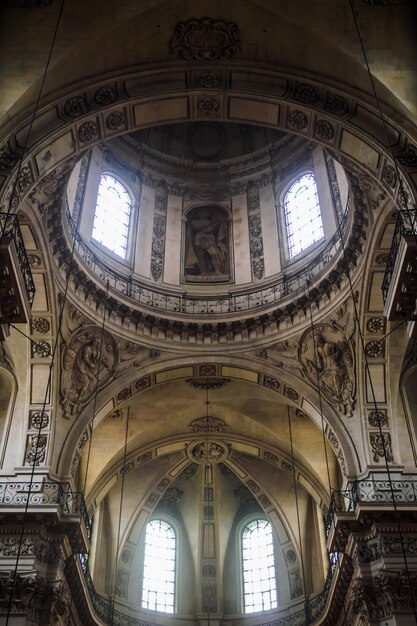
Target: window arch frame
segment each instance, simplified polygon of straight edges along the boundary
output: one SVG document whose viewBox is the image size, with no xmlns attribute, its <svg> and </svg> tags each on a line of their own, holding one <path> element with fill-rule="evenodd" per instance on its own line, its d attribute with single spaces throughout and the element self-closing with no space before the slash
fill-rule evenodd
<svg viewBox="0 0 417 626">
<path fill-rule="evenodd" d="M 142 544 L 141 556 L 139 568 L 139 583 L 138 588 L 139 600 L 138 605 L 140 611 L 149 612 L 152 614 L 159 614 L 169 616 L 176 615 L 178 612 L 178 595 L 179 591 L 178 587 L 179 575 L 179 563 L 180 537 L 179 528 L 176 520 L 169 516 L 164 514 L 162 515 L 154 515 L 149 519 L 148 519 L 143 528 L 141 546 Z M 175 553 L 174 576 L 174 603 L 172 612 L 161 611 L 156 609 L 147 608 L 143 606 L 143 588 L 145 564 L 146 538 L 146 531 L 149 524 L 156 521 L 162 521 L 171 527 L 175 535 Z"/>
<path fill-rule="evenodd" d="M 317 175 L 314 167 L 309 167 L 299 171 L 284 183 L 280 195 L 280 200 L 279 204 L 280 208 L 280 217 L 282 238 L 284 243 L 283 250 L 284 254 L 283 265 L 288 266 L 294 264 L 315 252 L 326 243 L 326 232 L 324 214 L 324 208 L 320 200 L 319 187 L 317 183 Z M 320 214 L 321 222 L 321 226 L 323 233 L 321 238 L 310 244 L 292 257 L 290 255 L 289 237 L 286 213 L 286 198 L 290 190 L 296 182 L 309 175 L 313 176 L 316 188 L 316 192 Z"/>
<path fill-rule="evenodd" d="M 278 584 L 279 578 L 277 570 L 277 543 L 275 529 L 270 519 L 266 515 L 259 512 L 257 512 L 247 516 L 246 516 L 239 522 L 237 530 L 238 550 L 237 549 L 238 560 L 238 564 L 240 596 L 240 603 L 242 615 L 246 617 L 256 615 L 273 612 L 279 610 L 279 591 Z M 271 531 L 273 551 L 273 561 L 275 584 L 276 602 L 276 606 L 269 609 L 265 609 L 260 611 L 256 611 L 246 612 L 245 607 L 244 576 L 243 559 L 243 534 L 246 528 L 252 523 L 259 520 L 265 521 L 270 525 Z"/>
<path fill-rule="evenodd" d="M 117 262 L 124 267 L 132 268 L 134 260 L 134 233 L 137 229 L 139 206 L 139 200 L 131 187 L 121 175 L 110 168 L 100 169 L 98 174 L 95 197 L 95 203 L 91 212 L 91 216 L 89 230 L 89 241 L 92 246 L 102 254 L 106 255 L 106 260 L 110 259 Z M 98 197 L 101 181 L 104 176 L 110 176 L 123 187 L 130 199 L 130 211 L 126 250 L 126 254 L 125 259 L 97 240 L 93 238 L 93 233 Z M 85 202 L 82 210 L 84 214 L 86 209 Z"/>
</svg>

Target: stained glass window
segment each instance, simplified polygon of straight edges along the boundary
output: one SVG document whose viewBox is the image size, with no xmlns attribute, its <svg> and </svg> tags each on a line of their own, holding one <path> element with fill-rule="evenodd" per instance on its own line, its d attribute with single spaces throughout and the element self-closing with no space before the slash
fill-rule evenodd
<svg viewBox="0 0 417 626">
<path fill-rule="evenodd" d="M 306 249 L 311 245 L 323 238 L 324 234 L 320 207 L 314 174 L 310 173 L 302 176 L 291 185 L 285 196 L 284 205 L 285 219 L 287 234 L 289 257 L 291 259 Z"/>
<path fill-rule="evenodd" d="M 142 608 L 167 613 L 173 613 L 175 604 L 176 535 L 175 531 L 172 526 L 163 520 L 157 519 L 149 522 L 146 527 L 145 540 L 144 567 L 142 594 Z"/>
<path fill-rule="evenodd" d="M 272 530 L 271 524 L 266 519 L 256 519 L 245 526 L 242 533 L 242 559 L 243 581 L 244 613 L 252 613 L 260 611 L 265 611 L 277 608 L 277 599 L 274 552 Z"/>
<path fill-rule="evenodd" d="M 116 179 L 112 176 L 107 174 L 103 174 L 100 179 L 94 218 L 92 233 L 92 239 L 123 259 L 126 259 L 127 253 L 129 229 L 131 214 L 131 199 L 125 187 Z"/>
</svg>

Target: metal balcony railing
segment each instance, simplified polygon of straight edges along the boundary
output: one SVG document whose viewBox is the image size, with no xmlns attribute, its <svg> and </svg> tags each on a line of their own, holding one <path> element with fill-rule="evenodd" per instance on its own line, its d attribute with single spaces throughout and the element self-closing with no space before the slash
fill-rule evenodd
<svg viewBox="0 0 417 626">
<path fill-rule="evenodd" d="M 157 626 L 157 622 L 149 623 L 137 617 L 132 616 L 118 610 L 112 600 L 101 595 L 96 591 L 89 571 L 87 555 L 78 554 L 78 559 L 83 573 L 84 581 L 95 616 L 106 624 L 111 624 L 114 626 Z M 305 603 L 302 608 L 298 608 L 293 612 L 282 617 L 273 619 L 273 626 L 308 626 L 316 621 L 324 611 L 327 603 L 335 569 L 335 565 L 333 563 L 329 568 L 323 589 L 317 596 Z M 68 569 L 68 575 L 72 583 L 75 582 L 71 572 Z M 262 626 L 270 626 L 271 622 L 259 625 Z"/>
<path fill-rule="evenodd" d="M 417 502 L 417 481 L 409 480 L 396 480 L 392 481 L 384 480 L 362 480 L 353 482 L 351 486 L 347 489 L 339 491 L 333 491 L 329 508 L 325 522 L 326 532 L 328 536 L 337 513 L 349 513 L 354 511 L 357 504 L 376 504 L 380 505 L 396 503 L 397 504 L 409 504 Z"/>
<path fill-rule="evenodd" d="M 384 302 L 386 302 L 390 285 L 393 277 L 397 258 L 401 242 L 405 237 L 410 237 L 417 238 L 417 209 L 409 209 L 405 210 L 399 211 L 393 237 L 382 286 L 382 290 Z"/>
<path fill-rule="evenodd" d="M 17 215 L 10 213 L 4 213 L 0 212 L 0 246 L 6 242 L 13 241 L 15 246 L 20 270 L 23 280 L 29 304 L 31 305 L 33 301 L 35 293 L 35 287 L 26 250 Z"/>
<path fill-rule="evenodd" d="M 192 315 L 230 314 L 254 310 L 274 304 L 282 303 L 283 298 L 296 295 L 305 290 L 307 281 L 313 282 L 327 271 L 330 263 L 341 249 L 341 238 L 346 239 L 349 221 L 349 202 L 348 200 L 339 228 L 323 249 L 315 256 L 313 260 L 300 270 L 295 272 L 281 275 L 275 284 L 242 293 L 236 294 L 230 293 L 218 296 L 202 297 L 185 294 L 178 294 L 163 292 L 160 287 L 153 288 L 130 276 L 123 275 L 105 264 L 90 248 L 79 234 L 67 207 L 66 215 L 69 232 L 74 241 L 76 253 L 85 266 L 104 288 L 108 283 L 110 289 L 132 299 L 137 303 L 154 310 Z"/>
<path fill-rule="evenodd" d="M 15 506 L 27 505 L 30 507 L 54 507 L 59 508 L 62 514 L 69 517 L 77 517 L 82 520 L 85 526 L 88 538 L 91 538 L 92 526 L 92 522 L 88 515 L 83 495 L 80 491 L 72 491 L 68 485 L 50 481 L 42 482 L 27 482 L 0 482 L 0 505 L 12 507 Z"/>
</svg>

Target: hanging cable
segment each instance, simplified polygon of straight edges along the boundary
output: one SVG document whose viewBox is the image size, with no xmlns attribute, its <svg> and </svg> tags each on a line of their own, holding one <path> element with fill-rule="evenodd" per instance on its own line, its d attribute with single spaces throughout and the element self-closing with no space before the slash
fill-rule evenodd
<svg viewBox="0 0 417 626">
<path fill-rule="evenodd" d="M 379 433 L 388 480 L 395 519 L 398 533 L 400 539 L 401 549 L 405 567 L 406 575 L 410 590 L 415 621 L 417 625 L 417 609 L 408 562 L 396 499 L 396 495 L 394 491 L 390 468 L 386 442 L 379 414 L 375 391 L 369 366 L 368 356 L 360 323 L 358 310 L 353 288 L 348 262 L 346 261 L 345 273 L 348 279 L 353 304 L 355 319 L 357 325 L 365 367 L 365 386 L 368 380 L 375 412 L 375 417 Z M 403 198 L 403 202 L 409 212 L 407 199 L 403 188 L 400 174 L 397 162 L 394 156 L 380 102 L 376 90 L 367 55 L 354 8 L 353 0 L 349 0 L 350 6 L 358 37 L 367 69 L 369 78 L 374 96 L 385 132 L 387 138 L 387 142 L 391 150 L 399 182 L 400 188 Z M 346 253 L 344 241 L 341 230 L 339 217 L 336 214 L 336 218 L 344 257 L 346 260 Z"/>
<path fill-rule="evenodd" d="M 55 25 L 53 36 L 41 82 L 27 132 L 21 156 L 19 160 L 18 166 L 13 183 L 3 227 L 0 236 L 0 244 L 2 243 L 3 237 L 6 231 L 7 223 L 7 218 L 11 212 L 16 192 L 23 161 L 26 155 L 27 149 L 32 132 L 33 126 L 38 110 L 45 83 L 55 45 L 60 24 L 63 13 L 65 2 L 65 0 L 61 0 L 61 3 L 57 19 Z"/>
<path fill-rule="evenodd" d="M 368 358 L 363 335 L 361 328 L 359 314 L 356 299 L 353 288 L 346 252 L 345 244 L 339 218 L 336 213 L 336 218 L 345 264 L 344 272 L 348 280 L 352 303 L 353 303 L 354 316 L 358 331 L 365 367 L 365 385 L 368 380 L 371 393 L 372 401 L 375 411 L 375 417 L 380 437 L 384 461 L 387 474 L 391 497 L 397 529 L 399 535 L 402 553 L 408 582 L 412 591 L 412 584 L 405 547 L 396 500 L 396 496 L 394 491 L 385 438 L 382 428 L 374 387 L 370 370 Z M 417 625 L 417 608 L 413 592 L 411 592 L 414 616 Z"/>
<path fill-rule="evenodd" d="M 298 494 L 296 474 L 294 453 L 292 432 L 291 417 L 290 406 L 287 404 L 288 423 L 289 429 L 290 443 L 291 457 L 293 472 L 292 470 L 293 480 L 293 485 L 295 496 L 297 524 L 299 540 L 302 577 L 304 596 L 306 623 L 309 623 L 309 603 L 306 588 L 306 579 L 304 562 L 302 541 L 300 520 Z"/>
<path fill-rule="evenodd" d="M 393 146 L 389 134 L 386 122 L 382 110 L 381 104 L 377 92 L 374 79 L 371 71 L 367 53 L 365 47 L 361 33 L 354 6 L 354 0 L 348 0 L 351 10 L 356 31 L 366 67 L 374 98 L 376 103 L 386 139 L 391 155 L 399 184 L 400 196 L 402 197 L 403 205 L 410 221 L 410 225 L 414 224 L 414 236 L 417 243 L 417 233 L 415 229 L 415 219 L 412 218 L 408 203 L 408 199 L 404 187 L 400 171 L 398 165 L 397 158 L 394 154 Z"/>
<path fill-rule="evenodd" d="M 98 364 L 96 376 L 92 412 L 92 417 L 88 425 L 91 430 L 89 440 L 86 464 L 83 487 L 82 491 L 85 497 L 87 483 L 90 459 L 94 428 L 94 423 L 96 412 L 99 382 L 99 377 L 101 370 L 102 352 L 105 328 L 106 315 L 109 287 L 109 281 L 107 281 L 105 299 L 103 307 L 103 317 L 101 326 L 98 356 Z"/>
<path fill-rule="evenodd" d="M 110 607 L 111 617 L 110 626 L 113 626 L 114 622 L 114 610 L 115 598 L 117 587 L 118 566 L 120 550 L 120 541 L 121 523 L 124 493 L 126 469 L 127 450 L 128 438 L 129 423 L 130 411 L 128 406 L 127 409 L 124 447 L 123 462 L 121 470 L 121 489 L 119 511 L 117 536 L 116 545 L 116 550 L 113 587 L 113 593 L 110 602 Z"/>
</svg>

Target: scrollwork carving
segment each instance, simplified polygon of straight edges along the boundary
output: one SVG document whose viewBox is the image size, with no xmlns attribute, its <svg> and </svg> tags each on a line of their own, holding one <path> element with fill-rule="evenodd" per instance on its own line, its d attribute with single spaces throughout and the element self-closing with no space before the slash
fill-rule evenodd
<svg viewBox="0 0 417 626">
<path fill-rule="evenodd" d="M 171 51 L 178 56 L 187 60 L 200 60 L 229 59 L 239 52 L 240 48 L 240 35 L 236 24 L 210 18 L 201 18 L 178 23 L 171 44 Z"/>
</svg>

